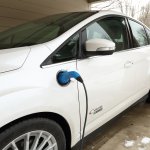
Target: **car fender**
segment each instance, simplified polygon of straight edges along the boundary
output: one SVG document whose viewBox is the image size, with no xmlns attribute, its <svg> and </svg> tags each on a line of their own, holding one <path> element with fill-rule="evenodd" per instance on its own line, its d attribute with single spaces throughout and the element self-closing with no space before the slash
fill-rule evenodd
<svg viewBox="0 0 150 150">
<path fill-rule="evenodd" d="M 0 101 L 1 105 L 0 106 L 0 110 L 1 118 L 0 127 L 2 127 L 20 118 L 37 113 L 46 112 L 50 112 L 55 113 L 63 117 L 68 123 L 70 127 L 72 135 L 72 145 L 74 145 L 77 141 L 78 136 L 79 138 L 79 133 L 80 121 L 78 111 L 79 110 L 77 101 L 66 100 L 65 104 L 61 99 L 54 99 L 53 94 L 52 96 L 49 90 L 50 89 L 42 88 L 23 88 L 25 89 L 16 90 L 18 91 L 13 90 L 9 93 L 6 94 L 0 97 Z"/>
</svg>

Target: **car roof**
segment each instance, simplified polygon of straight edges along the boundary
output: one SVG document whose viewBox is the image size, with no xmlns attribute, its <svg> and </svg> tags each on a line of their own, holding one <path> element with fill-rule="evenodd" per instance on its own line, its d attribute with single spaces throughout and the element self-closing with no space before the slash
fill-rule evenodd
<svg viewBox="0 0 150 150">
<path fill-rule="evenodd" d="M 107 15 L 108 14 L 112 15 L 111 14 L 113 15 L 114 13 L 115 15 L 128 16 L 120 12 L 112 10 L 101 10 L 97 12 L 100 14 L 102 13 Z"/>
</svg>

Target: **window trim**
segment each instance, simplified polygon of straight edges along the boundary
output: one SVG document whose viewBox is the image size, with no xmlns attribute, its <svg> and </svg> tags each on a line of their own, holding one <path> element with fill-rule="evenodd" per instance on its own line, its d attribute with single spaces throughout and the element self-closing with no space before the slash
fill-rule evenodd
<svg viewBox="0 0 150 150">
<path fill-rule="evenodd" d="M 72 35 L 64 42 L 52 53 L 41 63 L 40 67 L 43 68 L 44 66 L 55 65 L 53 64 L 46 64 L 47 61 L 51 58 L 53 54 L 59 51 L 70 39 L 71 38 L 76 34 L 78 33 L 79 35 L 79 42 L 80 40 L 79 44 L 79 48 L 78 53 L 79 54 L 77 58 L 75 59 L 82 59 L 86 58 L 82 56 L 82 51 L 81 47 L 82 43 L 82 35 L 81 37 L 82 32 L 86 29 L 85 28 L 93 23 L 102 19 L 104 19 L 110 17 L 120 17 L 125 18 L 127 17 L 122 15 L 116 14 L 110 14 L 108 15 L 102 16 L 93 20 L 85 25 L 81 28 L 78 30 Z M 64 63 L 66 62 L 61 62 L 59 63 L 55 63 L 58 64 Z M 127 28 L 128 34 L 129 32 Z M 125 49 L 127 50 L 131 49 L 129 48 L 130 49 Z"/>
<path fill-rule="evenodd" d="M 95 19 L 88 23 L 78 30 L 73 34 L 65 41 L 52 53 L 41 63 L 40 67 L 43 68 L 47 68 L 48 66 L 57 65 L 69 63 L 75 61 L 77 59 L 82 59 L 86 58 L 82 56 L 82 51 L 81 53 L 82 49 L 81 47 L 82 45 L 82 36 L 81 36 L 83 31 L 84 31 L 86 27 L 95 22 L 99 20 L 104 19 L 108 17 L 122 17 L 126 19 L 128 22 L 128 19 L 130 19 L 140 24 L 145 27 L 145 26 L 141 24 L 141 23 L 134 19 L 127 16 L 116 14 L 111 14 L 103 16 L 102 16 L 96 19 Z M 53 64 L 49 64 L 45 65 L 45 63 L 49 58 L 50 60 L 51 55 L 56 52 L 60 50 L 70 39 L 71 38 L 76 34 L 78 33 L 79 35 L 79 46 L 78 55 L 76 59 L 68 61 L 57 63 Z M 141 47 L 134 48 L 132 45 L 133 44 L 132 42 L 129 48 L 129 49 L 124 50 L 116 52 L 113 53 L 117 53 L 129 51 L 137 49 L 140 49 Z M 129 35 L 129 36 L 132 36 L 131 32 L 128 26 L 126 24 L 127 28 L 127 31 Z M 128 41 L 129 39 L 129 41 L 134 39 L 130 38 L 132 37 L 129 37 Z M 145 45 L 147 46 L 141 46 L 144 47 L 149 47 L 150 45 Z M 91 57 L 95 57 L 97 56 L 93 56 Z"/>
<path fill-rule="evenodd" d="M 80 41 L 81 37 L 80 36 L 80 32 L 77 32 L 72 35 L 64 42 L 53 52 L 44 60 L 40 66 L 42 68 L 45 66 L 54 65 L 52 64 L 57 64 L 66 63 L 67 62 L 76 60 L 78 57 L 81 45 L 80 47 L 80 45 L 81 39 Z M 47 61 L 52 58 L 55 54 L 65 46 L 75 35 L 79 34 L 77 35 L 79 35 L 79 50 L 77 50 L 77 58 L 74 58 L 70 60 L 59 62 L 57 63 L 47 64 Z"/>
<path fill-rule="evenodd" d="M 130 49 L 134 48 L 133 43 L 133 36 L 131 30 L 131 28 L 129 22 L 128 17 L 126 17 L 126 23 L 128 30 L 129 41 L 130 45 Z"/>
<path fill-rule="evenodd" d="M 129 44 L 127 45 L 128 48 L 127 49 L 130 49 L 131 48 L 131 43 L 130 43 L 129 29 L 128 29 L 127 22 L 126 22 L 126 17 L 123 16 L 110 16 L 110 17 L 105 17 L 105 18 L 99 19 L 96 21 L 95 22 L 101 21 L 99 21 L 107 18 L 121 18 L 124 19 L 125 23 L 126 32 L 127 32 L 127 44 Z M 82 31 L 85 32 L 86 29 L 88 26 Z M 87 40 L 87 36 L 86 39 L 84 39 L 85 42 Z M 120 51 L 123 51 L 123 50 L 120 50 Z M 86 34 L 86 33 L 83 33 Z M 93 22 L 94 23 L 94 22 Z M 91 25 L 92 25 L 92 24 Z M 90 25 L 89 25 L 90 26 Z M 85 35 L 84 36 L 85 36 Z M 83 42 L 82 42 L 83 43 Z M 125 50 L 126 50 L 126 49 Z"/>
<path fill-rule="evenodd" d="M 145 29 L 147 36 L 149 44 L 150 46 L 150 34 L 149 36 L 150 32 L 150 29 L 146 27 L 145 28 Z M 149 30 L 149 34 L 148 32 Z"/>
<path fill-rule="evenodd" d="M 110 15 L 106 15 L 98 18 L 85 25 L 85 26 L 80 29 L 81 39 L 82 43 L 81 41 L 81 46 L 82 46 L 83 42 L 82 35 L 82 31 L 83 33 L 86 28 L 87 27 L 95 22 L 96 22 L 103 19 L 110 17 L 120 17 L 125 19 L 126 27 L 128 38 L 128 47 L 130 48 L 123 50 L 119 51 L 115 51 L 114 53 L 118 53 L 132 50 L 133 49 L 131 41 L 132 37 L 131 39 L 131 34 L 129 29 L 128 26 L 127 22 L 126 22 L 128 17 L 126 16 L 116 14 L 112 14 Z M 81 47 L 80 48 L 81 52 L 79 53 L 81 54 L 79 58 L 79 59 L 83 59 L 87 58 L 91 57 L 89 58 L 96 57 L 100 57 L 98 56 L 87 56 L 87 57 L 83 55 L 83 51 L 82 47 Z"/>
</svg>

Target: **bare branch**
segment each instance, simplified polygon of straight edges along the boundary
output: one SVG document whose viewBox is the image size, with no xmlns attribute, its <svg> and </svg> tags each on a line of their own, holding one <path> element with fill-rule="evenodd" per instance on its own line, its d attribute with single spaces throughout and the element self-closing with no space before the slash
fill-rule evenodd
<svg viewBox="0 0 150 150">
<path fill-rule="evenodd" d="M 142 7 L 140 13 L 141 11 L 139 18 L 139 20 L 145 24 L 150 27 L 150 2 L 144 7 Z"/>
</svg>

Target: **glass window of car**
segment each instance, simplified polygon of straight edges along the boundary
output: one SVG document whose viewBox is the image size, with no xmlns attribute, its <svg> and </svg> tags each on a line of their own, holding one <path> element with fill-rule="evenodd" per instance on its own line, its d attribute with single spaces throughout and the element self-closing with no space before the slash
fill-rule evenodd
<svg viewBox="0 0 150 150">
<path fill-rule="evenodd" d="M 139 47 L 143 46 L 148 45 L 148 40 L 144 27 L 140 24 L 134 21 L 130 20 L 129 19 L 129 23 L 132 31 L 133 37 L 133 41 L 134 47 Z"/>
<path fill-rule="evenodd" d="M 124 50 L 129 48 L 128 40 L 128 36 L 126 26 L 125 19 L 120 17 L 107 17 L 109 18 L 102 19 L 96 22 L 95 22 L 86 28 L 87 38 L 87 40 L 92 39 L 98 38 L 103 39 L 105 39 L 113 41 L 116 45 L 116 51 Z"/>
<path fill-rule="evenodd" d="M 112 40 L 102 27 L 96 22 L 92 24 L 86 28 L 87 38 L 87 40 L 98 38 L 103 39 Z"/>
<path fill-rule="evenodd" d="M 22 25 L 17 26 L 0 32 L 0 50 L 4 49 L 13 48 L 17 47 L 34 45 L 44 43 L 52 40 L 56 38 L 64 33 L 82 21 L 98 12 L 95 11 L 93 12 L 77 12 L 65 13 L 53 15 L 51 15 L 47 17 L 33 21 L 31 21 Z"/>
<path fill-rule="evenodd" d="M 77 34 L 71 38 L 65 45 L 53 54 L 51 54 L 53 55 L 49 57 L 51 58 L 47 60 L 49 61 L 46 61 L 46 64 L 43 65 L 47 65 L 61 62 L 68 61 L 75 59 L 76 59 L 79 48 L 79 34 Z"/>
</svg>

